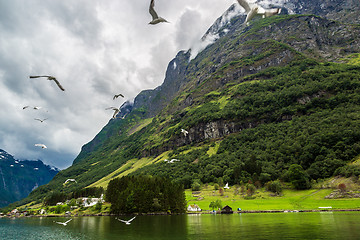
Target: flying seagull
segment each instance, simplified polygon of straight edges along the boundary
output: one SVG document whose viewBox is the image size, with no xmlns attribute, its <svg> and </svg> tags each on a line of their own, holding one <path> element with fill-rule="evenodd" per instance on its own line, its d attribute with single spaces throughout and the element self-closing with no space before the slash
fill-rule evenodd
<svg viewBox="0 0 360 240">
<path fill-rule="evenodd" d="M 76 183 L 78 182 L 74 179 L 68 179 L 63 183 L 66 184 L 66 183 L 71 181 Z"/>
<path fill-rule="evenodd" d="M 181 129 L 181 133 L 183 133 L 186 138 L 187 135 L 188 133 L 189 132 L 184 129 Z"/>
<path fill-rule="evenodd" d="M 149 13 L 150 13 L 152 17 L 152 21 L 148 23 L 154 25 L 159 23 L 162 22 L 169 22 L 163 18 L 158 16 L 154 9 L 154 4 L 155 6 L 154 0 L 151 0 L 149 9 Z"/>
<path fill-rule="evenodd" d="M 45 146 L 47 145 L 41 144 L 35 144 L 34 146 L 40 147 L 44 149 L 48 148 Z"/>
<path fill-rule="evenodd" d="M 136 216 L 132 218 L 131 219 L 126 221 L 127 220 L 123 220 L 116 218 L 116 219 L 126 224 L 126 225 L 130 225 L 131 224 L 131 220 L 132 222 L 136 217 Z"/>
<path fill-rule="evenodd" d="M 179 161 L 181 160 L 175 159 L 170 159 L 172 160 L 165 159 L 164 161 L 168 163 L 176 163 L 174 162 Z"/>
<path fill-rule="evenodd" d="M 48 78 L 46 79 L 51 81 L 52 79 L 62 91 L 65 91 L 65 89 L 64 89 L 56 78 L 52 76 L 45 75 L 43 76 L 30 76 L 30 78 L 39 78 L 43 77 Z"/>
<path fill-rule="evenodd" d="M 116 94 L 118 95 L 114 95 L 113 100 L 114 100 L 119 97 L 123 97 L 124 99 L 124 95 L 120 94 Z"/>
<path fill-rule="evenodd" d="M 261 15 L 263 18 L 272 16 L 278 14 L 280 14 L 281 10 L 281 8 L 268 9 L 264 9 L 256 5 L 250 7 L 249 3 L 245 0 L 237 0 L 240 5 L 244 8 L 247 15 L 245 22 L 246 25 L 252 18 L 253 18 L 257 15 Z"/>
<path fill-rule="evenodd" d="M 64 226 L 65 226 L 73 219 L 69 219 L 71 220 L 67 220 L 66 222 L 55 222 L 54 220 L 55 223 L 60 224 Z"/>
<path fill-rule="evenodd" d="M 39 121 L 42 123 L 48 119 L 48 118 L 43 119 L 35 118 L 33 119 Z"/>
<path fill-rule="evenodd" d="M 35 106 L 31 108 L 35 109 L 33 110 L 38 110 L 42 108 L 43 107 Z M 30 107 L 31 106 L 24 106 L 23 109 L 24 110 Z"/>
<path fill-rule="evenodd" d="M 117 114 L 121 111 L 117 108 L 115 107 L 109 107 L 104 110 L 114 110 L 114 113 L 112 118 L 115 119 Z"/>
</svg>

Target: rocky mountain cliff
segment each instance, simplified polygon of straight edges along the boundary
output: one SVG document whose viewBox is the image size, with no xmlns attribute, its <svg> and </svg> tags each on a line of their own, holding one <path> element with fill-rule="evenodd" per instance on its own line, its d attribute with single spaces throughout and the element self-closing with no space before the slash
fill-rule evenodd
<svg viewBox="0 0 360 240">
<path fill-rule="evenodd" d="M 16 160 L 13 156 L 9 154 L 5 151 L 0 149 L 0 207 L 3 207 L 11 203 L 22 199 L 28 196 L 29 193 L 35 189 L 40 186 L 48 183 L 59 171 L 58 169 L 45 165 L 40 161 Z"/>
<path fill-rule="evenodd" d="M 278 178 L 286 181 L 286 171 L 292 163 L 301 164 L 312 179 L 324 178 L 346 170 L 350 161 L 360 154 L 359 108 L 360 75 L 359 58 L 360 48 L 359 1 L 347 0 L 317 1 L 274 0 L 258 2 L 266 7 L 281 6 L 283 10 L 281 15 L 263 19 L 254 19 L 248 26 L 243 24 L 245 16 L 236 4 L 220 17 L 202 38 L 209 45 L 196 55 L 192 50 L 182 51 L 169 63 L 164 83 L 156 89 L 143 91 L 136 97 L 134 102 L 123 105 L 119 116 L 127 116 L 109 122 L 90 143 L 86 144 L 72 166 L 62 171 L 47 185 L 33 192 L 28 200 L 45 196 L 51 190 L 60 189 L 64 180 L 73 176 L 79 183 L 77 187 L 98 186 L 105 187 L 112 178 L 132 174 L 147 174 L 165 176 L 181 182 L 188 188 L 194 178 L 206 182 L 216 181 L 220 178 L 234 184 L 241 181 L 258 180 L 263 183 Z M 170 165 L 163 161 L 168 158 L 178 158 L 180 162 Z M 189 134 L 182 134 L 181 129 L 186 129 Z M 64 191 L 73 191 L 71 185 Z"/>
<path fill-rule="evenodd" d="M 252 28 L 242 41 L 246 41 L 250 39 L 272 39 L 276 41 L 288 44 L 297 51 L 304 52 L 309 56 L 324 60 L 334 61 L 342 56 L 353 52 L 357 52 L 359 44 L 358 31 L 352 32 L 351 25 L 344 31 L 344 24 L 360 24 L 359 18 L 360 2 L 356 0 L 348 0 L 344 1 L 338 0 L 315 1 L 303 0 L 299 1 L 295 0 L 279 0 L 275 1 L 258 1 L 258 4 L 264 7 L 282 7 L 282 15 L 305 14 L 311 14 L 315 15 L 314 17 L 294 18 L 290 23 L 286 21 L 279 24 L 273 25 L 268 28 Z M 144 90 L 135 98 L 134 103 L 126 103 L 121 107 L 122 111 L 117 116 L 122 117 L 133 110 L 140 110 L 142 118 L 154 117 L 178 94 L 180 89 L 189 81 L 188 76 L 190 71 L 197 70 L 193 68 L 191 70 L 188 63 L 191 57 L 191 49 L 187 51 L 180 51 L 174 59 L 169 64 L 166 72 L 166 76 L 163 84 L 153 90 Z M 209 44 L 226 35 L 232 35 L 241 33 L 249 30 L 249 28 L 244 28 L 243 23 L 246 17 L 238 4 L 234 4 L 219 18 L 214 23 L 204 35 L 202 41 Z M 98 148 L 103 142 L 103 141 L 119 131 L 118 126 L 116 121 L 110 121 L 92 141 L 83 146 L 82 150 L 73 163 L 79 162 L 82 158 Z M 244 71 L 242 68 L 243 75 L 254 73 L 255 71 Z M 214 72 L 216 67 L 214 65 L 207 71 Z M 271 63 L 264 67 L 272 66 Z M 343 34 L 351 34 L 347 37 Z M 220 59 L 224 56 L 216 56 Z M 315 17 L 320 15 L 322 18 Z M 254 34 L 254 31 L 260 31 Z M 258 68 L 259 71 L 264 68 Z"/>
</svg>

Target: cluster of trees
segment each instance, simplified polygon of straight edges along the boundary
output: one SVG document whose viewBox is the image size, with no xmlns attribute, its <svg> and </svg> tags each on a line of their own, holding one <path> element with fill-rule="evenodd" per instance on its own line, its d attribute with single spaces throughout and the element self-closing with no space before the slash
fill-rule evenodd
<svg viewBox="0 0 360 240">
<path fill-rule="evenodd" d="M 111 212 L 116 214 L 127 213 L 137 213 L 160 212 L 182 213 L 185 212 L 186 203 L 184 189 L 182 184 L 172 182 L 168 179 L 160 177 L 142 176 L 126 176 L 121 178 L 117 178 L 110 181 L 106 193 L 106 201 L 111 203 Z"/>
</svg>

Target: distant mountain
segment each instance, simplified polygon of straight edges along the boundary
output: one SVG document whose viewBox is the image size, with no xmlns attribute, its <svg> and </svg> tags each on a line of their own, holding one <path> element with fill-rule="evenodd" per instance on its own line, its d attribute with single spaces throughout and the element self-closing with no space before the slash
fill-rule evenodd
<svg viewBox="0 0 360 240">
<path fill-rule="evenodd" d="M 134 174 L 147 174 L 168 177 L 189 187 L 195 178 L 203 182 L 225 181 L 234 184 L 250 180 L 264 182 L 277 179 L 287 181 L 287 171 L 292 164 L 298 164 L 302 166 L 310 178 L 315 180 L 329 177 L 346 168 L 351 161 L 360 155 L 360 24 L 360 2 L 353 0 L 274 0 L 258 1 L 268 7 L 283 7 L 282 15 L 263 19 L 257 18 L 250 22 L 249 26 L 243 24 L 245 17 L 238 5 L 233 5 L 220 17 L 203 37 L 201 49 L 180 51 L 168 65 L 164 83 L 156 89 L 141 91 L 133 103 L 127 103 L 121 107 L 120 118 L 111 120 L 92 141 L 85 145 L 71 167 L 58 173 L 50 183 L 33 191 L 25 201 L 39 200 L 52 191 L 70 192 L 80 187 L 97 186 L 105 187 L 112 178 Z M 68 178 L 76 178 L 78 184 L 69 186 L 64 189 L 62 183 Z M 169 164 L 164 160 L 174 158 L 180 160 Z M 180 129 L 186 129 L 189 133 L 185 136 Z"/>
<path fill-rule="evenodd" d="M 14 159 L 14 157 L 5 151 L 0 149 L 0 207 L 3 207 L 13 202 L 18 201 L 28 196 L 30 192 L 40 186 L 48 183 L 59 171 L 57 168 L 44 165 L 42 161 L 38 160 L 39 161 L 18 160 Z"/>
</svg>

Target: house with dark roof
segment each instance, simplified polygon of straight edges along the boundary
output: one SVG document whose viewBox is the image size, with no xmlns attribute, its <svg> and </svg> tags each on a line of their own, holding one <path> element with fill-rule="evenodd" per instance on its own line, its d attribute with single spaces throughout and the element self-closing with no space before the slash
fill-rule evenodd
<svg viewBox="0 0 360 240">
<path fill-rule="evenodd" d="M 221 213 L 222 214 L 232 214 L 233 212 L 232 208 L 230 206 L 226 205 L 226 206 L 222 208 Z"/>
</svg>

